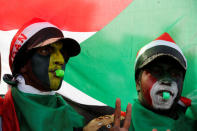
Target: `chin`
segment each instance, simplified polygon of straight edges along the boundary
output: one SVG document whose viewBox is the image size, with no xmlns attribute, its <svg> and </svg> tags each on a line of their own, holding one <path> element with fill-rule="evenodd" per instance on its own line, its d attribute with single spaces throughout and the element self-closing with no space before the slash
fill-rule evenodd
<svg viewBox="0 0 197 131">
<path fill-rule="evenodd" d="M 49 89 L 53 91 L 56 91 L 60 89 L 63 79 L 64 78 L 58 77 L 53 73 L 49 73 Z"/>
<path fill-rule="evenodd" d="M 52 87 L 49 88 L 53 91 L 56 91 L 60 89 L 61 85 L 58 86 Z"/>
<path fill-rule="evenodd" d="M 56 91 L 60 89 L 62 84 L 62 79 L 60 82 L 56 83 L 52 83 L 51 82 L 52 86 L 50 86 L 50 88 L 52 91 Z"/>
<path fill-rule="evenodd" d="M 162 102 L 154 103 L 153 108 L 156 109 L 165 110 L 169 110 L 172 106 L 174 102 L 173 100 L 164 102 L 160 103 Z"/>
<path fill-rule="evenodd" d="M 172 111 L 176 108 L 177 103 L 175 101 L 171 104 L 173 105 L 167 106 L 165 105 L 159 107 L 161 108 L 158 108 L 152 107 L 152 110 L 158 113 L 163 114 L 167 114 Z"/>
</svg>

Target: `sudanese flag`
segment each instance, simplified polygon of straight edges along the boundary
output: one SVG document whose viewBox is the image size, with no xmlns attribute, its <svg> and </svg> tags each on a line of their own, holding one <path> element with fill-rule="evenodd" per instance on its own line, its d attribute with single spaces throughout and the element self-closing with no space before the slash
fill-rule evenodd
<svg viewBox="0 0 197 131">
<path fill-rule="evenodd" d="M 1 1 L 0 17 L 1 15 L 0 28 L 2 30 L 6 30 L 15 29 L 30 19 L 31 16 L 35 17 L 39 17 L 47 20 L 58 26 L 63 30 L 83 32 L 98 31 L 98 32 L 80 44 L 82 49 L 80 55 L 71 59 L 67 65 L 64 80 L 72 85 L 74 90 L 75 89 L 97 100 L 110 106 L 114 106 L 115 99 L 118 97 L 122 100 L 122 106 L 124 110 L 128 102 L 133 103 L 133 100 L 137 98 L 134 75 L 134 65 L 137 52 L 141 47 L 150 42 L 165 32 L 168 32 L 183 51 L 188 61 L 188 68 L 184 83 L 183 96 L 191 96 L 190 93 L 197 91 L 196 77 L 197 79 L 197 70 L 194 69 L 197 65 L 197 18 L 196 14 L 197 8 L 197 0 L 192 0 L 188 1 L 182 0 L 148 0 L 133 0 L 135 1 L 127 0 L 107 0 L 109 1 L 99 0 L 86 1 L 74 0 L 71 2 L 65 1 L 65 3 L 58 1 L 54 4 L 48 5 L 53 0 L 38 2 L 38 0 L 34 1 L 25 1 L 23 0 L 19 3 L 13 0 L 12 4 L 6 1 Z M 78 93 L 69 94 L 76 97 L 79 101 L 84 98 L 78 96 Z M 7 15 L 8 14 L 13 14 L 17 16 Z M 90 101 L 90 99 L 85 99 L 85 101 Z"/>
<path fill-rule="evenodd" d="M 101 29 L 112 20 L 133 1 L 131 0 L 54 0 L 41 0 L 43 1 L 37 0 L 10 0 L 12 1 L 1 0 L 0 3 L 1 6 L 0 11 L 0 19 L 1 17 L 0 26 L 0 30 L 8 30 L 17 29 L 21 27 L 25 23 L 35 17 L 43 19 L 52 23 L 57 26 L 63 30 L 71 31 L 84 32 L 97 31 Z"/>
<path fill-rule="evenodd" d="M 197 83 L 196 85 L 197 72 L 196 68 L 197 64 L 197 15 L 195 15 L 197 10 L 197 0 L 192 0 L 188 1 L 182 0 L 167 0 L 163 1 L 159 0 L 135 0 L 111 22 L 101 30 L 81 44 L 82 49 L 80 54 L 76 57 L 70 60 L 67 67 L 64 80 L 83 92 L 104 103 L 111 106 L 114 106 L 114 101 L 118 96 L 122 101 L 122 106 L 124 110 L 128 102 L 133 103 L 133 100 L 137 98 L 137 94 L 136 89 L 134 73 L 134 65 L 137 53 L 140 48 L 159 37 L 163 32 L 168 32 L 183 51 L 186 57 L 188 63 L 188 67 L 184 83 L 183 91 L 182 95 L 191 98 L 189 99 L 194 99 L 197 97 L 192 96 L 191 93 L 197 92 Z"/>
</svg>

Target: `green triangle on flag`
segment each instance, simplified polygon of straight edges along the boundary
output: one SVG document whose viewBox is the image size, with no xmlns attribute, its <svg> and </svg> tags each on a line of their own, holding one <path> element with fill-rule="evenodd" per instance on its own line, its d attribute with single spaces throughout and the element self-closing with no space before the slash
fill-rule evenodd
<svg viewBox="0 0 197 131">
<path fill-rule="evenodd" d="M 90 38 L 81 44 L 81 52 L 79 56 L 70 59 L 70 60 L 66 67 L 65 77 L 64 80 L 83 92 L 96 99 L 110 106 L 114 107 L 115 99 L 120 98 L 122 102 L 122 109 L 125 109 L 128 102 L 133 103 L 133 100 L 137 98 L 136 88 L 134 74 L 134 65 L 137 52 L 143 45 L 147 44 L 165 32 L 168 32 L 183 51 L 188 61 L 188 68 L 184 84 L 183 95 L 186 95 L 197 88 L 196 77 L 197 79 L 197 70 L 194 69 L 197 65 L 197 14 L 196 16 L 197 8 L 197 0 L 162 0 L 135 0 L 118 16 L 109 24 Z"/>
</svg>

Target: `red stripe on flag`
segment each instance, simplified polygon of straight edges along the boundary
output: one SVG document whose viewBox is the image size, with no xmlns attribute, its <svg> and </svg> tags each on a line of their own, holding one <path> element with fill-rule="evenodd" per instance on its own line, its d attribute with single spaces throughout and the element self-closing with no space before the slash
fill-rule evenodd
<svg viewBox="0 0 197 131">
<path fill-rule="evenodd" d="M 0 30 L 6 30 L 17 29 L 27 21 L 28 21 L 35 17 L 41 18 L 52 23 L 57 26 L 64 30 L 74 31 L 81 32 L 86 32 L 97 31 L 101 29 L 112 20 L 125 8 L 133 1 L 131 0 L 75 0 L 60 0 L 56 1 L 52 0 L 45 0 L 39 1 L 41 0 L 20 0 L 20 2 L 17 0 L 12 0 L 11 4 L 10 1 L 2 0 L 0 3 L 1 6 L 0 11 L 0 19 L 1 17 L 0 26 Z"/>
</svg>

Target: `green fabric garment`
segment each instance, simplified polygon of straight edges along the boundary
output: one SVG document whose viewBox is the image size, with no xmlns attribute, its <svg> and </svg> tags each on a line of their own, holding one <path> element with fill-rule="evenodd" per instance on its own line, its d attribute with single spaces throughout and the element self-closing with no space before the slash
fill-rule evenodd
<svg viewBox="0 0 197 131">
<path fill-rule="evenodd" d="M 177 111 L 179 118 L 176 120 L 166 116 L 160 115 L 149 110 L 144 107 L 136 100 L 133 105 L 132 108 L 132 124 L 133 124 L 130 128 L 131 131 L 135 129 L 135 131 L 152 131 L 153 129 L 157 129 L 157 131 L 192 131 L 197 130 L 197 121 L 195 121 L 185 116 L 185 115 L 182 111 L 178 110 Z M 196 127 L 195 125 L 196 123 Z"/>
<path fill-rule="evenodd" d="M 15 107 L 21 131 L 69 131 L 73 130 L 73 127 L 82 127 L 83 125 L 83 117 L 73 110 L 72 107 L 67 104 L 61 96 L 56 94 L 54 95 L 37 95 L 33 94 L 23 93 L 16 88 L 13 87 L 11 91 L 12 91 L 12 95 L 14 100 Z"/>
<path fill-rule="evenodd" d="M 192 100 L 191 105 L 187 110 L 186 113 L 187 116 L 194 120 L 197 120 L 197 90 L 194 91 L 187 95 L 187 97 L 191 99 Z"/>
</svg>

